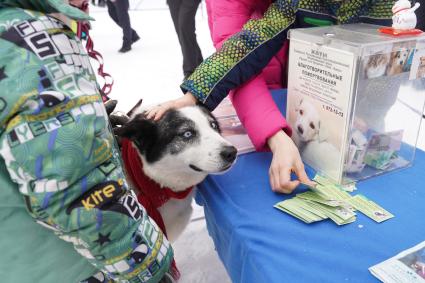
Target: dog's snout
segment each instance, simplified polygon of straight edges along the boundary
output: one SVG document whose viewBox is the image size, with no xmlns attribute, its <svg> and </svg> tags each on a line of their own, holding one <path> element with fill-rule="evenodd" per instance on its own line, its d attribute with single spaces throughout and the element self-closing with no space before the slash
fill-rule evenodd
<svg viewBox="0 0 425 283">
<path fill-rule="evenodd" d="M 304 132 L 302 127 L 300 125 L 297 127 L 297 131 L 301 134 L 303 134 L 303 132 Z"/>
<path fill-rule="evenodd" d="M 221 158 L 227 162 L 231 163 L 232 162 L 236 159 L 237 151 L 235 147 L 233 146 L 224 146 L 221 152 L 220 153 Z"/>
</svg>

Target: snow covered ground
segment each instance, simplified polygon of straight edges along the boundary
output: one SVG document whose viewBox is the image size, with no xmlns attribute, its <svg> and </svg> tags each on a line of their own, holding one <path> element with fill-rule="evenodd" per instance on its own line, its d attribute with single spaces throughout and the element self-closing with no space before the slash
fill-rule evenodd
<svg viewBox="0 0 425 283">
<path fill-rule="evenodd" d="M 138 6 L 140 10 L 131 10 L 130 14 L 132 27 L 136 30 L 141 38 L 138 42 L 134 44 L 130 52 L 123 54 L 117 52 L 122 44 L 122 31 L 109 17 L 105 8 L 101 9 L 97 7 L 92 8 L 91 14 L 97 20 L 92 24 L 93 28 L 91 33 L 95 47 L 103 55 L 105 62 L 105 72 L 110 72 L 115 81 L 112 97 L 119 100 L 118 107 L 123 110 L 130 109 L 141 97 L 147 105 L 157 103 L 183 95 L 179 87 L 183 78 L 182 67 L 182 56 L 181 51 L 168 8 L 164 0 L 143 0 Z M 202 6 L 196 16 L 198 41 L 205 57 L 214 51 L 209 33 L 205 8 Z"/>
</svg>

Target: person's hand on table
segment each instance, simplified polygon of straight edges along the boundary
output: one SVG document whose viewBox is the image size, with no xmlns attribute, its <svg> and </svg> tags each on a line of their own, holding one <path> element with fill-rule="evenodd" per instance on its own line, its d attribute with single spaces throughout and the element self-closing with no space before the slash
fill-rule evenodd
<svg viewBox="0 0 425 283">
<path fill-rule="evenodd" d="M 194 95 L 189 92 L 188 91 L 185 95 L 177 99 L 171 100 L 157 105 L 153 107 L 146 111 L 146 117 L 149 119 L 159 120 L 167 110 L 181 108 L 187 106 L 192 106 L 196 104 L 197 100 Z"/>
<path fill-rule="evenodd" d="M 270 183 L 273 191 L 288 194 L 290 193 L 301 183 L 312 185 L 313 183 L 308 177 L 305 171 L 303 162 L 302 161 L 298 149 L 292 140 L 285 132 L 281 130 L 268 139 L 268 144 L 273 154 L 273 156 L 269 171 Z M 291 172 L 294 172 L 298 176 L 298 180 L 291 180 Z"/>
</svg>

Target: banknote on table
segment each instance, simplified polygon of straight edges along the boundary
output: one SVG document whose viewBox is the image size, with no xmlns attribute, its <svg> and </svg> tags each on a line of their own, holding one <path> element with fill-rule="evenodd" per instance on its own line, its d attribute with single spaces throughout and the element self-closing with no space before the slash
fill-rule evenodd
<svg viewBox="0 0 425 283">
<path fill-rule="evenodd" d="M 348 203 L 344 201 L 338 200 L 330 200 L 314 191 L 307 191 L 303 193 L 301 193 L 296 195 L 297 198 L 299 198 L 312 201 L 318 203 L 333 207 L 343 206 L 347 206 Z"/>
<path fill-rule="evenodd" d="M 395 216 L 374 202 L 366 198 L 365 196 L 361 195 L 357 195 L 348 200 L 351 205 L 357 210 L 361 212 L 370 218 L 379 223 L 394 217 Z"/>
<path fill-rule="evenodd" d="M 383 282 L 390 283 L 425 283 L 425 241 L 417 245 L 400 253 L 395 256 L 369 268 L 369 271 L 376 277 Z"/>
<path fill-rule="evenodd" d="M 309 191 L 298 195 L 294 198 L 277 203 L 275 207 L 307 223 L 311 223 L 329 218 L 337 224 L 342 225 L 350 223 L 356 220 L 355 214 L 351 208 L 347 206 L 345 202 L 331 200 L 327 200 L 322 197 L 316 192 Z"/>
<path fill-rule="evenodd" d="M 320 211 L 311 207 L 304 201 L 296 198 L 293 198 L 277 203 L 274 207 L 295 217 L 301 220 L 306 223 L 311 223 L 315 222 L 320 221 L 328 217 Z"/>
<path fill-rule="evenodd" d="M 334 207 L 325 205 L 321 203 L 315 202 L 310 200 L 306 200 L 309 206 L 321 212 L 335 223 L 338 225 L 343 225 L 354 222 L 356 219 L 356 215 L 353 210 L 352 210 L 348 207 L 340 206 Z"/>
<path fill-rule="evenodd" d="M 335 184 L 323 179 L 322 177 L 318 178 L 315 178 L 319 175 L 315 175 L 317 176 L 313 179 L 316 183 L 316 185 L 308 185 L 309 188 L 313 191 L 317 193 L 324 198 L 328 200 L 338 200 L 343 201 L 347 199 L 351 198 L 350 194 L 343 190 Z"/>
<path fill-rule="evenodd" d="M 304 184 L 311 190 L 297 194 L 294 198 L 283 201 L 276 204 L 275 208 L 287 213 L 307 223 L 312 223 L 326 219 L 330 219 L 338 225 L 344 225 L 356 221 L 356 215 L 355 211 L 358 210 L 364 214 L 377 222 L 381 222 L 394 217 L 393 215 L 372 201 L 361 195 L 357 195 L 353 197 L 339 186 L 333 183 L 324 177 L 316 175 L 314 179 L 316 183 L 310 184 Z"/>
<path fill-rule="evenodd" d="M 352 192 L 357 189 L 354 181 L 347 184 L 342 184 L 344 185 L 337 184 L 328 178 L 320 174 L 316 174 L 316 175 L 313 179 L 315 182 L 320 184 L 324 186 L 332 186 L 346 192 Z"/>
</svg>

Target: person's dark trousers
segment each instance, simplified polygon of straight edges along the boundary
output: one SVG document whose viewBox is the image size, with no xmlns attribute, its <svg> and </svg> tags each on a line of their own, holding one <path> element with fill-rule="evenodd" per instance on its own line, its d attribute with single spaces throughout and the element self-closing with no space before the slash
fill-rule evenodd
<svg viewBox="0 0 425 283">
<path fill-rule="evenodd" d="M 167 4 L 169 5 L 171 15 L 174 25 L 180 44 L 183 56 L 183 71 L 185 78 L 188 77 L 203 60 L 201 51 L 196 39 L 195 26 L 195 16 L 199 5 L 201 1 L 199 0 L 167 0 Z"/>
<path fill-rule="evenodd" d="M 122 28 L 123 32 L 123 47 L 127 46 L 131 46 L 131 44 L 139 38 L 135 30 L 131 28 L 130 19 L 128 11 L 129 7 L 129 0 L 117 0 L 113 2 L 109 0 L 107 2 L 108 12 L 110 16 L 114 21 L 118 25 Z"/>
</svg>

